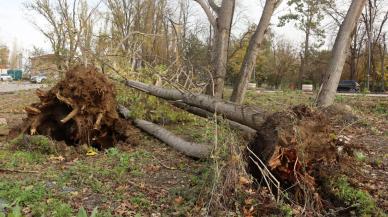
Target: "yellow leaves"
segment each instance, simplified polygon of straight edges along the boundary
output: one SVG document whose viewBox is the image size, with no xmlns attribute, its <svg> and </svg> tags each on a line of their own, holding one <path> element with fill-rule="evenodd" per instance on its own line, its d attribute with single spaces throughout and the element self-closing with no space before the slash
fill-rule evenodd
<svg viewBox="0 0 388 217">
<path fill-rule="evenodd" d="M 92 147 L 90 147 L 87 149 L 86 156 L 93 156 L 97 155 L 97 150 L 94 148 Z"/>
<path fill-rule="evenodd" d="M 53 163 L 60 162 L 61 162 L 65 160 L 66 159 L 62 156 L 61 155 L 59 156 L 50 155 L 48 159 L 50 162 L 55 162 Z"/>
<path fill-rule="evenodd" d="M 248 185 L 252 182 L 250 180 L 245 177 L 241 176 L 239 179 L 239 183 L 242 185 Z"/>
<path fill-rule="evenodd" d="M 177 205 L 181 205 L 182 204 L 184 200 L 183 197 L 180 196 L 174 199 L 174 203 Z"/>
</svg>

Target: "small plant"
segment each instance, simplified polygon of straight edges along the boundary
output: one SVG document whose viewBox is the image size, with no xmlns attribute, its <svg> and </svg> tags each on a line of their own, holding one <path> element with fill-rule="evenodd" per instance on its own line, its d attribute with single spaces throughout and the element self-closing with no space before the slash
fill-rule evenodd
<svg viewBox="0 0 388 217">
<path fill-rule="evenodd" d="M 356 189 L 350 185 L 346 177 L 342 176 L 333 184 L 334 190 L 335 195 L 341 200 L 343 200 L 346 204 L 350 206 L 353 205 L 358 205 L 357 210 L 358 216 L 369 216 L 373 215 L 379 211 L 373 199 L 368 193 L 361 190 Z"/>
<path fill-rule="evenodd" d="M 87 212 L 86 211 L 82 206 L 76 216 L 76 217 L 97 217 L 98 215 L 98 211 L 97 207 L 93 209 L 93 210 L 90 216 L 88 216 Z"/>
<path fill-rule="evenodd" d="M 356 153 L 354 154 L 357 160 L 363 162 L 366 160 L 366 157 L 364 153 L 360 151 L 356 151 L 358 152 L 354 152 Z"/>
<path fill-rule="evenodd" d="M 377 104 L 376 104 L 373 110 L 375 113 L 379 114 L 388 115 L 388 105 L 387 105 L 383 103 L 379 103 Z"/>
<path fill-rule="evenodd" d="M 281 203 L 278 205 L 280 210 L 282 214 L 282 216 L 287 217 L 292 217 L 293 211 L 290 205 L 289 205 L 285 203 Z"/>
<path fill-rule="evenodd" d="M 148 208 L 150 205 L 150 201 L 146 198 L 145 198 L 143 194 L 140 194 L 136 196 L 133 196 L 130 200 L 131 203 L 139 207 L 144 208 Z"/>
</svg>

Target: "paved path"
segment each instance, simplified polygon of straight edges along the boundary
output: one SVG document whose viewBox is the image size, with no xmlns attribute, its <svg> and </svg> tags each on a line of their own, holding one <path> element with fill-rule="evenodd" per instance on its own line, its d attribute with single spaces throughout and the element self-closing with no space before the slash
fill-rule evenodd
<svg viewBox="0 0 388 217">
<path fill-rule="evenodd" d="M 376 97 L 388 97 L 388 94 L 370 94 L 354 93 L 337 93 L 337 95 L 350 96 L 361 96 Z"/>
<path fill-rule="evenodd" d="M 41 88 L 46 86 L 43 84 L 33 84 L 29 82 L 0 82 L 0 93 L 14 92 L 17 91 L 25 90 L 36 89 Z"/>
<path fill-rule="evenodd" d="M 337 92 L 336 95 L 347 96 L 359 96 L 376 97 L 388 97 L 388 94 L 372 94 L 374 93 L 369 94 L 355 93 L 351 93 Z M 256 93 L 278 93 L 283 91 L 279 91 L 265 90 L 257 90 Z M 310 94 L 311 95 L 315 93 L 311 92 L 303 92 L 306 94 Z"/>
</svg>

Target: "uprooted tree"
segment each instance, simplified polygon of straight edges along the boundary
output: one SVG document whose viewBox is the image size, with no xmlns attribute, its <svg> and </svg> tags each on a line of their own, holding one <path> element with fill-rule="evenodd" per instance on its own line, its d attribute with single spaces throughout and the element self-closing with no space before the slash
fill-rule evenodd
<svg viewBox="0 0 388 217">
<path fill-rule="evenodd" d="M 92 67 L 86 68 L 81 66 L 73 69 L 67 72 L 65 78 L 48 91 L 39 90 L 35 93 L 39 96 L 40 101 L 24 108 L 28 115 L 20 129 L 22 133 L 47 135 L 54 139 L 59 141 L 63 140 L 69 145 L 89 144 L 97 148 L 106 148 L 114 146 L 119 140 L 134 139 L 136 130 L 131 123 L 120 118 L 116 108 L 117 107 L 114 88 L 113 84 L 102 74 Z"/>
<path fill-rule="evenodd" d="M 338 160 L 337 141 L 330 136 L 333 132 L 329 120 L 323 111 L 315 110 L 305 106 L 298 106 L 288 110 L 272 114 L 258 107 L 244 106 L 225 101 L 209 96 L 170 89 L 149 85 L 139 82 L 126 80 L 125 85 L 169 101 L 173 105 L 185 110 L 204 117 L 209 117 L 214 114 L 229 120 L 231 125 L 250 133 L 257 132 L 246 146 L 244 162 L 248 165 L 246 169 L 259 183 L 263 180 L 271 191 L 278 190 L 274 195 L 282 194 L 280 189 L 288 189 L 293 200 L 315 209 L 321 209 L 324 205 L 320 195 L 321 183 L 338 171 Z M 116 103 L 113 85 L 105 76 L 92 67 L 76 67 L 66 73 L 66 77 L 48 91 L 37 90 L 40 101 L 25 108 L 28 115 L 20 129 L 23 133 L 47 135 L 56 140 L 63 140 L 69 145 L 78 145 L 87 144 L 102 149 L 116 145 L 118 141 L 124 140 L 130 143 L 136 142 L 138 135 L 138 131 L 134 126 L 141 129 L 181 152 L 195 158 L 206 158 L 210 156 L 212 150 L 212 146 L 185 141 L 172 133 L 155 124 L 142 120 L 127 120 L 130 112 Z"/>
<path fill-rule="evenodd" d="M 271 114 L 258 107 L 244 106 L 221 100 L 205 95 L 191 93 L 149 85 L 135 81 L 126 81 L 126 85 L 149 94 L 169 101 L 173 105 L 179 102 L 179 107 L 196 115 L 197 111 L 192 112 L 193 108 L 197 108 L 221 115 L 225 118 L 254 129 L 257 131 L 256 135 L 247 147 L 246 154 L 246 160 L 248 164 L 247 171 L 251 173 L 258 181 L 263 177 L 269 186 L 273 186 L 287 188 L 291 188 L 294 195 L 295 200 L 306 203 L 311 207 L 320 209 L 323 206 L 321 198 L 318 193 L 318 182 L 324 179 L 335 171 L 330 169 L 337 161 L 337 154 L 336 141 L 330 136 L 331 132 L 331 127 L 328 118 L 323 111 L 314 110 L 305 106 L 297 106 L 288 111 Z M 269 181 L 268 174 L 273 174 L 273 179 Z M 181 106 L 186 103 L 188 107 Z"/>
</svg>

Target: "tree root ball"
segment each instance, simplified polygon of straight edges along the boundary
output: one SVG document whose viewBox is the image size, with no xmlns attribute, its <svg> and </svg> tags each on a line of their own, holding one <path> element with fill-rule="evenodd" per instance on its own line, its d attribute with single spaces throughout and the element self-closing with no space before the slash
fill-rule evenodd
<svg viewBox="0 0 388 217">
<path fill-rule="evenodd" d="M 21 129 L 22 133 L 45 135 L 59 141 L 64 141 L 69 145 L 79 145 L 86 144 L 97 148 L 102 149 L 114 146 L 118 141 L 127 139 L 134 140 L 138 131 L 130 122 L 120 118 L 116 110 L 117 106 L 115 96 L 115 90 L 113 84 L 101 73 L 96 68 L 92 67 L 77 66 L 65 74 L 65 77 L 47 92 L 39 89 L 36 92 L 40 100 L 39 102 L 26 107 L 27 116 Z"/>
<path fill-rule="evenodd" d="M 293 199 L 300 203 L 307 203 L 316 209 L 322 206 L 320 197 L 318 193 L 319 183 L 323 169 L 336 164 L 338 158 L 336 145 L 332 135 L 330 122 L 322 112 L 316 111 L 306 106 L 297 106 L 288 111 L 275 113 L 268 117 L 254 139 L 248 146 L 247 153 L 248 171 L 258 182 L 265 183 L 264 177 L 268 180 L 268 174 L 263 173 L 264 167 L 259 168 L 260 160 L 265 164 L 268 169 L 274 176 L 280 184 L 281 188 L 293 193 Z"/>
</svg>

